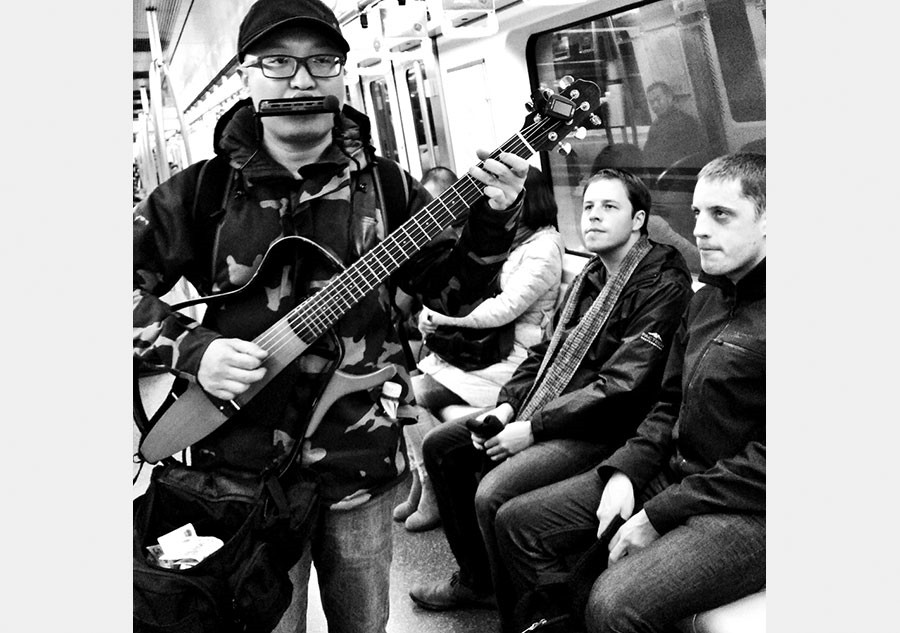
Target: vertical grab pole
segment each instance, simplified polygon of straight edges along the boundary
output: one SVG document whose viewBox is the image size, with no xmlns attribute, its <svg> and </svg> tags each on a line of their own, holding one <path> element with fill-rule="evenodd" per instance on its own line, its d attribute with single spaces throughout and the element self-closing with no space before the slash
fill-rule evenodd
<svg viewBox="0 0 900 633">
<path fill-rule="evenodd" d="M 193 162 L 188 131 L 185 125 L 183 114 L 178 104 L 173 85 L 171 73 L 167 65 L 163 65 L 163 68 L 170 94 L 172 98 L 173 104 L 176 111 L 179 124 L 179 129 L 182 139 L 186 160 L 188 165 L 192 164 Z"/>
<path fill-rule="evenodd" d="M 146 86 L 141 85 L 140 92 L 142 110 L 139 116 L 140 130 L 140 146 L 141 160 L 140 168 L 142 184 L 142 188 L 145 195 L 154 189 L 159 183 L 157 172 L 153 155 L 151 150 L 149 124 L 150 118 L 150 109 Z"/>
<path fill-rule="evenodd" d="M 160 182 L 167 180 L 170 176 L 169 164 L 165 141 L 163 100 L 160 68 L 162 64 L 162 53 L 155 7 L 147 7 L 146 11 L 150 45 L 152 57 L 149 74 L 150 104 L 153 117 L 157 154 L 156 158 L 157 170 Z"/>
<path fill-rule="evenodd" d="M 160 73 L 161 78 L 165 77 L 165 82 L 177 116 L 187 164 L 193 163 L 189 137 L 182 112 L 179 106 L 173 83 L 173 76 L 169 67 L 165 62 L 159 37 L 158 21 L 154 8 L 152 14 L 148 7 L 148 25 L 150 29 L 151 50 L 153 51 L 154 65 Z"/>
</svg>

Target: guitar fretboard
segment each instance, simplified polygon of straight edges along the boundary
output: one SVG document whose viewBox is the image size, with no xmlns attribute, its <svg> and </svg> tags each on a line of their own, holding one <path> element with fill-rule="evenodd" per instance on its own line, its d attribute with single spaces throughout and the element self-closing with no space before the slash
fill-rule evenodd
<svg viewBox="0 0 900 633">
<path fill-rule="evenodd" d="M 327 286 L 304 301 L 253 341 L 274 354 L 296 336 L 310 345 L 329 329 L 353 306 L 428 243 L 467 212 L 484 194 L 481 182 L 466 174 L 385 238 L 378 245 L 332 279 Z M 494 159 L 502 152 L 512 153 L 523 158 L 529 158 L 542 143 L 541 138 L 558 125 L 558 121 L 547 119 L 529 126 L 510 138 L 489 156 Z"/>
</svg>

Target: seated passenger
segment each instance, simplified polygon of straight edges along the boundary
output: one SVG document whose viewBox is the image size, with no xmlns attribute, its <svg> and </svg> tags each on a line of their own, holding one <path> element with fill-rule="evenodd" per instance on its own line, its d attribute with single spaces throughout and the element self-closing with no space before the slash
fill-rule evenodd
<svg viewBox="0 0 900 633">
<path fill-rule="evenodd" d="M 437 166 L 426 170 L 422 177 L 421 183 L 435 199 L 444 191 L 458 180 L 457 176 L 451 169 L 441 166 Z"/>
<path fill-rule="evenodd" d="M 403 331 L 402 335 L 406 337 L 411 346 L 409 352 L 413 357 L 408 360 L 409 366 L 413 366 L 416 352 L 420 348 L 421 334 L 418 328 L 417 316 L 422 307 L 419 299 L 407 295 L 400 290 L 398 294 L 397 303 L 399 311 L 410 315 L 399 324 Z M 430 193 L 433 198 L 438 198 L 444 191 L 455 183 L 458 179 L 455 173 L 449 168 L 442 166 L 435 166 L 425 171 L 420 181 L 423 187 Z M 465 222 L 465 214 L 454 227 L 457 232 L 461 231 L 462 226 Z"/>
<path fill-rule="evenodd" d="M 501 293 L 485 300 L 464 317 L 450 317 L 423 307 L 419 315 L 419 328 L 425 338 L 433 334 L 438 324 L 475 328 L 491 328 L 515 321 L 515 339 L 513 349 L 504 360 L 481 369 L 464 371 L 432 352 L 417 365 L 421 373 L 411 378 L 417 404 L 433 413 L 423 412 L 417 424 L 403 427 L 413 478 L 408 499 L 394 510 L 394 520 L 404 521 L 408 531 L 423 531 L 438 526 L 440 519 L 432 490 L 421 456 L 422 441 L 426 433 L 440 423 L 436 416 L 439 409 L 454 404 L 490 407 L 495 405 L 500 389 L 524 359 L 528 348 L 542 340 L 545 331 L 549 331 L 560 289 L 564 248 L 557 226 L 557 206 L 548 183 L 539 168 L 529 167 L 525 185 L 525 199 L 517 233 L 509 255 L 500 272 Z"/>
<path fill-rule="evenodd" d="M 604 146 L 598 153 L 594 160 L 591 170 L 592 175 L 605 168 L 616 168 L 625 169 L 637 173 L 641 171 L 644 164 L 644 160 L 642 152 L 637 146 L 629 143 L 614 143 Z"/>
<path fill-rule="evenodd" d="M 584 615 L 588 632 L 668 631 L 671 624 L 698 612 L 710 610 L 760 590 L 765 585 L 765 458 L 766 446 L 765 407 L 766 225 L 765 156 L 752 154 L 734 154 L 714 159 L 702 169 L 694 192 L 695 236 L 701 252 L 704 287 L 695 294 L 672 346 L 658 402 L 625 445 L 588 472 L 517 497 L 499 508 L 496 519 L 497 544 L 516 596 L 522 596 L 554 572 L 567 572 L 566 557 L 585 551 L 618 515 L 627 520 L 610 540 L 608 566 L 593 585 Z M 515 621 L 510 610 L 502 610 L 503 631 L 518 631 L 529 623 Z"/>
<path fill-rule="evenodd" d="M 446 423 L 428 433 L 423 446 L 424 461 L 436 495 L 444 531 L 460 569 L 445 582 L 414 587 L 409 596 L 419 605 L 433 611 L 492 605 L 496 599 L 504 610 L 509 602 L 509 583 L 498 561 L 494 527 L 495 512 L 504 503 L 524 493 L 592 469 L 630 438 L 657 397 L 668 349 L 691 295 L 691 279 L 683 258 L 674 247 L 652 243 L 646 236 L 650 193 L 642 181 L 627 171 L 608 169 L 590 178 L 584 192 L 581 225 L 585 247 L 595 254 L 575 280 L 558 315 L 552 338 L 535 346 L 502 389 L 495 408 L 477 417 L 494 414 L 506 427 L 486 442 L 468 431 L 464 419 Z"/>
<path fill-rule="evenodd" d="M 700 125 L 694 117 L 679 109 L 675 103 L 675 93 L 667 83 L 660 81 L 650 85 L 647 90 L 649 105 L 656 117 L 649 130 L 648 137 L 643 148 L 644 164 L 648 167 L 668 168 L 678 160 L 694 154 L 707 152 L 706 138 Z M 701 166 L 705 158 L 700 156 L 686 166 Z"/>
<path fill-rule="evenodd" d="M 657 213 L 652 213 L 648 220 L 648 235 L 656 242 L 675 246 L 685 259 L 691 271 L 698 271 L 700 266 L 699 253 L 693 242 L 688 240 L 672 228 L 670 224 Z M 597 172 L 604 168 L 619 168 L 634 171 L 642 170 L 644 159 L 641 151 L 637 146 L 626 143 L 618 143 L 605 146 L 597 155 L 592 166 L 592 174 Z"/>
</svg>

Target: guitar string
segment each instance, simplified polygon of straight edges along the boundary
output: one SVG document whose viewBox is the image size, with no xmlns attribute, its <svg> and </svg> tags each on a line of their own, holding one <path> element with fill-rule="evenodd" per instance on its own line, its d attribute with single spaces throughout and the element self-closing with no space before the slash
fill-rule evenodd
<svg viewBox="0 0 900 633">
<path fill-rule="evenodd" d="M 358 260 L 361 264 L 346 269 L 331 283 L 314 296 L 315 302 L 325 304 L 312 309 L 305 301 L 259 337 L 255 342 L 269 351 L 270 357 L 275 356 L 290 343 L 296 341 L 295 334 L 305 342 L 310 343 L 318 338 L 326 328 L 356 303 L 343 298 L 344 306 L 339 308 L 335 295 L 350 287 L 351 281 L 360 298 L 390 273 L 390 268 L 378 260 L 377 251 L 385 252 L 396 267 L 402 264 L 403 257 L 409 258 L 400 240 L 407 237 L 417 249 L 432 239 L 420 221 L 425 223 L 429 220 L 435 223 L 436 235 L 455 217 L 455 212 L 442 200 L 448 196 L 443 195 L 434 200 L 382 242 L 380 249 L 374 249 Z M 467 174 L 450 188 L 468 209 L 481 197 L 482 184 Z M 533 143 L 544 133 L 539 133 L 528 143 L 522 143 L 523 137 L 538 130 L 549 118 L 533 125 L 534 130 L 526 129 L 509 139 L 489 156 L 496 157 L 509 144 L 509 151 L 514 153 L 528 148 L 530 156 Z M 376 274 L 369 280 L 362 276 L 363 287 L 370 286 L 364 291 L 351 279 L 353 272 L 359 272 L 363 264 L 373 271 L 370 260 L 384 269 L 381 275 Z M 409 231 L 416 226 L 424 233 L 424 240 L 420 246 Z M 396 261 L 389 250 L 394 246 L 400 249 L 401 263 Z M 464 198 L 474 193 L 478 194 L 469 202 Z M 433 202 L 437 208 L 433 213 L 429 208 Z M 484 163 L 480 161 L 477 166 L 482 167 Z"/>
<path fill-rule="evenodd" d="M 481 196 L 482 183 L 467 174 L 450 187 L 448 191 L 429 203 L 394 232 L 388 235 L 379 246 L 367 253 L 351 266 L 344 270 L 328 285 L 310 298 L 315 301 L 305 301 L 260 335 L 254 342 L 269 351 L 270 358 L 275 356 L 298 337 L 309 345 L 313 342 L 359 300 L 348 299 L 346 290 L 355 290 L 356 296 L 360 298 L 390 274 L 391 268 L 379 260 L 379 251 L 385 253 L 396 269 L 411 257 L 411 253 L 428 243 L 434 236 L 429 236 L 427 225 L 429 221 L 433 222 L 436 235 L 456 217 L 455 212 L 444 201 L 448 193 L 455 193 L 465 207 L 470 208 Z M 495 158 L 500 152 L 507 151 L 513 153 L 527 149 L 530 157 L 535 142 L 545 133 L 538 128 L 553 120 L 549 118 L 527 127 L 509 139 L 488 157 Z M 424 240 L 420 245 L 412 232 L 416 228 Z M 414 248 L 410 253 L 405 249 L 403 239 L 408 240 Z M 368 279 L 361 270 L 364 265 L 373 275 Z M 376 264 L 383 269 L 382 273 L 377 273 L 371 264 Z M 352 278 L 354 274 L 359 274 L 362 287 Z M 392 247 L 400 259 L 399 264 L 391 252 Z M 314 308 L 307 303 L 320 303 L 324 304 Z M 465 196 L 476 194 L 469 203 Z M 527 140 L 523 138 L 533 133 L 534 137 Z M 483 167 L 484 162 L 480 161 L 477 166 Z M 434 211 L 429 209 L 432 205 L 436 207 Z"/>
</svg>

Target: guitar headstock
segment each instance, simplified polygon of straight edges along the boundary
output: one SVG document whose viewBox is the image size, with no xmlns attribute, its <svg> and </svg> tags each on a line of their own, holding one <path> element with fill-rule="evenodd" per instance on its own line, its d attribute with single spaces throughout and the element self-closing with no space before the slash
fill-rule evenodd
<svg viewBox="0 0 900 633">
<path fill-rule="evenodd" d="M 590 122 L 596 127 L 600 123 L 594 113 L 607 100 L 601 96 L 599 87 L 594 82 L 578 79 L 574 79 L 556 94 L 548 90 L 539 90 L 533 93 L 531 103 L 527 106 L 530 112 L 520 133 L 528 139 L 531 147 L 536 151 L 549 149 L 558 144 L 568 135 L 583 133 L 583 126 Z"/>
</svg>

